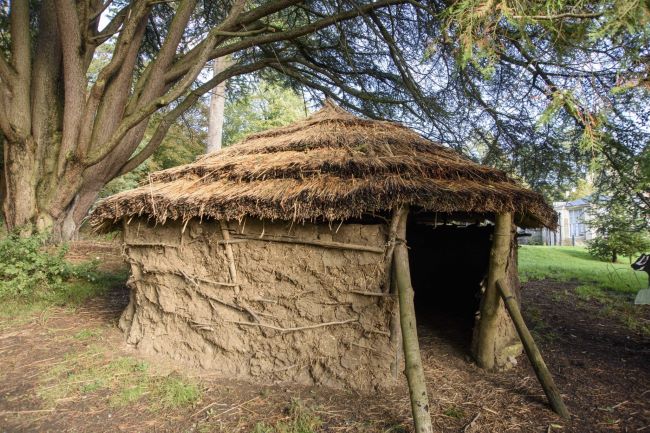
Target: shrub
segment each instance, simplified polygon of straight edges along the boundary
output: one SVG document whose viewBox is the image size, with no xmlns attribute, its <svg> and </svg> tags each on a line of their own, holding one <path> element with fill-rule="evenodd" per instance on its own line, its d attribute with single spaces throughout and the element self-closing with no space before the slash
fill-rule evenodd
<svg viewBox="0 0 650 433">
<path fill-rule="evenodd" d="M 589 252 L 594 257 L 604 261 L 616 262 L 619 256 L 631 257 L 640 253 L 647 252 L 650 247 L 650 236 L 648 232 L 648 225 L 650 221 L 644 213 L 640 211 L 633 198 L 617 196 L 606 198 L 602 197 L 597 201 L 593 202 L 597 205 L 590 211 L 591 217 L 588 223 L 596 232 L 598 237 L 587 243 Z"/>
<path fill-rule="evenodd" d="M 23 301 L 43 299 L 52 300 L 68 289 L 66 283 L 72 280 L 85 280 L 92 281 L 96 276 L 95 271 L 97 262 L 89 262 L 78 265 L 74 265 L 67 262 L 64 257 L 67 250 L 66 246 L 53 247 L 45 244 L 46 236 L 42 235 L 27 237 L 21 237 L 16 233 L 12 233 L 0 240 L 0 300 L 18 300 Z"/>
<path fill-rule="evenodd" d="M 619 256 L 623 256 L 632 257 L 636 255 L 647 251 L 650 247 L 650 239 L 645 233 L 639 232 L 614 232 L 594 239 L 587 242 L 587 248 L 591 256 L 600 260 L 605 261 L 616 262 Z"/>
</svg>

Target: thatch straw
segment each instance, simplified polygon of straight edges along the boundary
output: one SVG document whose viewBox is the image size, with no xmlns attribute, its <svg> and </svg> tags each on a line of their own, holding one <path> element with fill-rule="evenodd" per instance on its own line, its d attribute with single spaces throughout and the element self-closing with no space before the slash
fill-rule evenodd
<svg viewBox="0 0 650 433">
<path fill-rule="evenodd" d="M 120 193 L 101 201 L 91 216 L 93 227 L 110 226 L 123 218 L 138 215 L 147 216 L 162 224 L 168 219 L 189 219 L 193 217 L 225 219 L 240 219 L 248 215 L 261 218 L 288 220 L 341 220 L 389 210 L 401 204 L 409 204 L 432 212 L 488 214 L 502 212 L 514 212 L 521 225 L 555 227 L 555 214 L 540 195 L 519 185 L 502 171 L 479 165 L 397 123 L 363 119 L 354 116 L 330 102 L 326 102 L 325 107 L 306 119 L 291 125 L 252 135 L 236 145 L 201 157 L 193 163 L 153 173 L 148 181 L 138 188 Z"/>
</svg>

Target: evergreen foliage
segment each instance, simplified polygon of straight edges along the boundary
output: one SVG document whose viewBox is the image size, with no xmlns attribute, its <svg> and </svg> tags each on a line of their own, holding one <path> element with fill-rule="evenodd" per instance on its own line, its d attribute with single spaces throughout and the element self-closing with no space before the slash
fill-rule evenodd
<svg viewBox="0 0 650 433">
<path fill-rule="evenodd" d="M 616 262 L 619 256 L 633 257 L 641 253 L 650 251 L 650 235 L 647 230 L 648 220 L 641 215 L 635 212 L 635 208 L 631 207 L 624 200 L 614 197 L 607 200 L 602 200 L 599 206 L 596 206 L 588 225 L 594 228 L 597 234 L 596 238 L 588 242 L 588 251 L 594 257 L 604 261 Z"/>
</svg>

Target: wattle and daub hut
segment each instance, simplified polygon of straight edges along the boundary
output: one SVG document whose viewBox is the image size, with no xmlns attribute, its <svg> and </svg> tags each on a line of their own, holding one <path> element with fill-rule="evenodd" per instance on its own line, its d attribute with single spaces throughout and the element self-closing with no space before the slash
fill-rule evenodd
<svg viewBox="0 0 650 433">
<path fill-rule="evenodd" d="M 322 110 L 292 125 L 255 134 L 226 149 L 200 157 L 196 162 L 152 174 L 144 185 L 101 201 L 90 218 L 93 225 L 102 229 L 121 228 L 132 274 L 130 302 L 120 321 L 129 341 L 145 351 L 165 354 L 184 363 L 205 367 L 232 377 L 284 380 L 366 390 L 392 383 L 410 343 L 402 335 L 414 318 L 398 305 L 410 300 L 397 295 L 400 284 L 412 282 L 417 310 L 429 318 L 445 316 L 444 326 L 466 326 L 467 343 L 480 365 L 489 368 L 505 367 L 522 348 L 495 286 L 497 279 L 507 281 L 518 297 L 515 227 L 555 226 L 555 214 L 540 195 L 525 188 L 499 170 L 481 166 L 399 124 L 356 117 L 327 101 Z"/>
</svg>

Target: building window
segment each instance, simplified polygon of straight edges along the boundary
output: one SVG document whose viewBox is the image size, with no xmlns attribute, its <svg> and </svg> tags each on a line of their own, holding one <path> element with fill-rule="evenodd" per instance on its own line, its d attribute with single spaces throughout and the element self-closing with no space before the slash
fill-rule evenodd
<svg viewBox="0 0 650 433">
<path fill-rule="evenodd" d="M 584 209 L 578 209 L 569 211 L 570 217 L 570 237 L 578 237 L 585 236 L 586 231 L 586 227 L 584 223 Z"/>
</svg>

